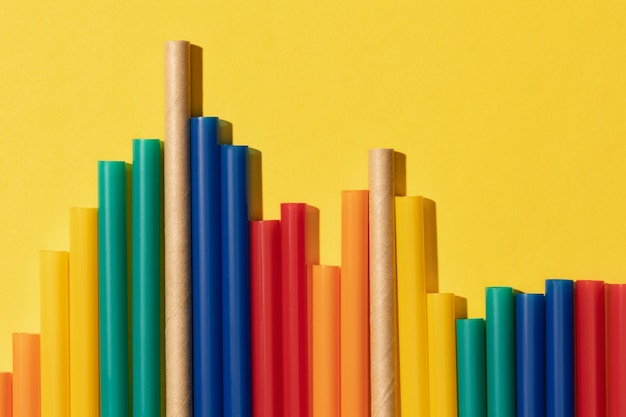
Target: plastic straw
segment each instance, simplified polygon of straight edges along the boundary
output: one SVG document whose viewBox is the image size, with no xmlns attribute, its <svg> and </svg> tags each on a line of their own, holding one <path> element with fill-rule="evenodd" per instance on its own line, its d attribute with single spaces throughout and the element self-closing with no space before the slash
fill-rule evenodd
<svg viewBox="0 0 626 417">
<path fill-rule="evenodd" d="M 624 395 L 626 388 L 626 284 L 607 284 L 608 290 L 608 302 L 609 306 L 608 325 L 609 336 L 608 337 L 608 364 L 607 368 L 608 376 L 608 416 L 619 416 L 626 415 L 626 395 Z"/>
<path fill-rule="evenodd" d="M 124 417 L 130 414 L 129 366 L 128 313 L 127 225 L 126 184 L 126 163 L 119 161 L 98 161 L 98 193 L 99 209 L 98 213 L 99 263 L 99 308 L 100 330 L 100 371 L 101 417 Z"/>
<path fill-rule="evenodd" d="M 576 388 L 577 417 L 601 417 L 606 415 L 606 383 L 605 362 L 606 358 L 605 347 L 605 287 L 603 281 L 577 281 L 575 289 L 575 316 L 576 328 L 575 332 L 576 344 Z"/>
<path fill-rule="evenodd" d="M 516 311 L 516 345 L 517 417 L 540 417 L 545 416 L 546 409 L 545 392 L 545 381 L 546 377 L 545 366 L 545 300 L 543 294 L 517 294 L 515 299 Z"/>
<path fill-rule="evenodd" d="M 341 414 L 345 416 L 369 417 L 369 376 L 369 263 L 368 227 L 369 221 L 369 194 L 367 190 L 342 191 L 342 206 L 341 305 Z"/>
<path fill-rule="evenodd" d="M 457 369 L 458 391 L 458 405 L 459 417 L 487 417 L 485 353 L 485 319 L 458 319 L 456 323 L 457 347 Z"/>
<path fill-rule="evenodd" d="M 13 333 L 13 384 L 12 389 L 13 397 L 12 401 L 13 405 L 13 417 L 39 417 L 41 412 L 40 395 L 40 334 Z"/>
<path fill-rule="evenodd" d="M 456 327 L 455 298 L 454 294 L 444 293 L 427 294 L 428 321 L 429 381 L 430 415 L 441 417 L 457 417 L 457 409 Z"/>
<path fill-rule="evenodd" d="M 221 227 L 220 180 L 219 119 L 215 117 L 199 117 L 190 119 L 191 161 L 191 207 L 192 229 L 192 287 L 193 309 L 194 417 L 208 417 L 223 414 L 222 320 L 221 267 Z"/>
<path fill-rule="evenodd" d="M 314 265 L 312 270 L 313 296 L 313 408 L 313 417 L 337 417 L 341 416 L 340 394 L 340 267 Z"/>
<path fill-rule="evenodd" d="M 420 416 L 429 414 L 428 323 L 427 317 L 424 224 L 423 201 L 422 197 L 395 197 L 396 233 L 397 272 L 399 357 L 400 365 L 400 401 L 402 414 Z"/>
<path fill-rule="evenodd" d="M 70 415 L 79 416 L 96 416 L 100 413 L 99 398 L 99 353 L 98 330 L 98 218 L 97 209 L 91 208 L 71 208 L 70 214 L 69 321 L 70 334 L 69 338 L 70 366 Z"/>
<path fill-rule="evenodd" d="M 515 397 L 516 393 L 515 386 L 515 316 L 514 293 L 511 287 L 487 287 L 486 292 L 486 337 L 487 403 L 489 416 L 514 416 L 516 411 Z"/>
<path fill-rule="evenodd" d="M 308 416 L 310 396 L 309 385 L 309 322 L 307 276 L 307 238 L 306 233 L 307 205 L 302 203 L 283 203 L 281 207 L 282 297 L 282 339 L 284 403 L 283 411 L 285 416 Z"/>
<path fill-rule="evenodd" d="M 160 287 L 161 265 L 160 260 L 161 172 L 160 141 L 156 139 L 135 139 L 133 143 L 132 232 L 133 237 L 132 248 L 133 257 L 132 266 L 132 321 L 133 415 L 159 416 L 161 406 L 160 385 Z"/>
<path fill-rule="evenodd" d="M 9 372 L 0 372 L 0 417 L 12 417 L 12 374 Z"/>
<path fill-rule="evenodd" d="M 252 347 L 253 404 L 255 417 L 282 417 L 283 397 L 282 371 L 281 314 L 281 259 L 280 222 L 276 220 L 267 220 L 251 222 L 251 293 Z"/>
<path fill-rule="evenodd" d="M 69 394 L 70 385 L 69 376 L 69 257 L 67 252 L 55 251 L 41 251 L 39 256 L 41 307 L 41 334 L 40 338 L 41 358 L 41 417 L 68 417 L 70 410 L 69 403 L 70 399 Z"/>
<path fill-rule="evenodd" d="M 546 293 L 546 416 L 551 417 L 574 417 L 574 342 L 574 282 L 569 280 L 550 279 L 545 282 Z"/>
<path fill-rule="evenodd" d="M 244 146 L 234 146 L 226 145 L 221 147 L 221 173 L 222 245 L 222 300 L 224 375 L 224 416 L 247 417 L 252 415 L 251 335 L 250 312 L 250 249 L 248 211 L 248 148 Z"/>
</svg>

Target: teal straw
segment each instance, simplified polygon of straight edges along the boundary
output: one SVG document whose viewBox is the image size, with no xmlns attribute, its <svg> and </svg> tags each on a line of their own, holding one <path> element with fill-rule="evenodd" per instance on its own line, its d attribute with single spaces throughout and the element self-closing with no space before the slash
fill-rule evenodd
<svg viewBox="0 0 626 417">
<path fill-rule="evenodd" d="M 132 192 L 132 241 L 133 252 L 132 267 L 132 328 L 133 416 L 157 417 L 161 415 L 160 378 L 161 343 L 160 338 L 160 257 L 161 150 L 160 141 L 156 139 L 134 139 L 133 144 Z"/>
<path fill-rule="evenodd" d="M 457 343 L 457 372 L 458 394 L 458 417 L 487 417 L 486 399 L 485 338 L 485 319 L 458 319 L 456 323 Z"/>
<path fill-rule="evenodd" d="M 516 410 L 515 398 L 516 394 L 515 361 L 515 315 L 514 292 L 511 287 L 488 287 L 486 291 L 486 348 L 487 392 L 487 408 L 489 417 L 504 417 L 515 416 Z"/>
<path fill-rule="evenodd" d="M 130 413 L 129 395 L 128 320 L 127 291 L 127 230 L 126 163 L 119 161 L 98 161 L 98 199 L 99 203 L 98 220 L 99 276 L 100 371 L 101 417 L 128 417 Z"/>
</svg>

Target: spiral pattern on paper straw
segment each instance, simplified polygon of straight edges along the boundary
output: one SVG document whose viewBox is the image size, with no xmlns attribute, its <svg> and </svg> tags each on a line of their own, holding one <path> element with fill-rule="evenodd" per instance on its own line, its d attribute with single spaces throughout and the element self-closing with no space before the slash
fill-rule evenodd
<svg viewBox="0 0 626 417">
<path fill-rule="evenodd" d="M 170 41 L 165 44 L 165 113 L 164 178 L 165 274 L 165 327 L 166 417 L 184 417 L 191 416 L 193 407 L 192 396 L 191 352 L 192 345 L 191 332 L 191 285 L 190 210 L 189 129 L 190 107 L 190 46 L 188 41 Z"/>
<path fill-rule="evenodd" d="M 370 207 L 369 215 L 370 229 L 369 233 L 370 247 L 370 364 L 371 386 L 371 417 L 395 417 L 397 402 L 397 355 L 395 301 L 395 250 L 394 227 L 394 151 L 390 149 L 370 149 L 369 154 L 369 197 Z"/>
</svg>

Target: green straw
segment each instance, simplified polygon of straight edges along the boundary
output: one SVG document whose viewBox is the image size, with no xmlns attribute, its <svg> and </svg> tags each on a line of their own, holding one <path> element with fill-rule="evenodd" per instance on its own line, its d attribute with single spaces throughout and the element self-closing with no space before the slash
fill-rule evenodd
<svg viewBox="0 0 626 417">
<path fill-rule="evenodd" d="M 457 373 L 458 395 L 458 417 L 487 417 L 486 400 L 485 338 L 485 319 L 458 319 L 456 323 L 457 345 Z"/>
<path fill-rule="evenodd" d="M 516 410 L 515 397 L 516 393 L 515 376 L 515 316 L 514 293 L 512 287 L 488 287 L 486 291 L 486 348 L 487 392 L 487 408 L 489 417 L 502 417 L 515 416 Z"/>
</svg>

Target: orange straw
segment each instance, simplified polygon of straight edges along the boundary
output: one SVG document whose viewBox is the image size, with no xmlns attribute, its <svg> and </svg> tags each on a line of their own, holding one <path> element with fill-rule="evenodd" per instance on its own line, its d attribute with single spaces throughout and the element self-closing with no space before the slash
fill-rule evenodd
<svg viewBox="0 0 626 417">
<path fill-rule="evenodd" d="M 39 334 L 18 333 L 13 333 L 13 417 L 40 417 L 40 338 Z"/>
<path fill-rule="evenodd" d="M 369 208 L 369 194 L 367 190 L 342 191 L 342 254 L 341 277 L 341 408 L 343 416 L 362 417 L 369 417 L 370 412 L 369 399 L 370 394 L 369 381 L 369 248 L 368 240 Z"/>
<path fill-rule="evenodd" d="M 340 319 L 339 315 L 340 301 L 340 267 L 314 265 L 312 274 L 313 302 L 313 417 L 337 417 L 341 416 L 340 399 Z"/>
<path fill-rule="evenodd" d="M 0 417 L 12 417 L 12 374 L 9 372 L 0 372 Z"/>
</svg>

